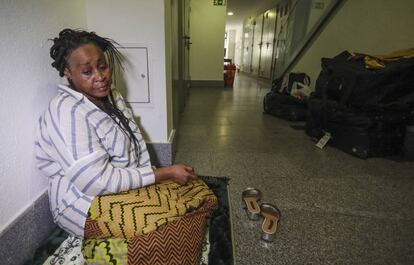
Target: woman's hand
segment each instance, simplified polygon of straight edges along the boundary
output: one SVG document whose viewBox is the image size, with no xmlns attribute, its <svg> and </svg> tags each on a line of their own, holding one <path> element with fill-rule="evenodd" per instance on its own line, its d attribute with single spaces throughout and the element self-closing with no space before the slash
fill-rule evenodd
<svg viewBox="0 0 414 265">
<path fill-rule="evenodd" d="M 186 184 L 189 180 L 194 179 L 198 178 L 197 177 L 192 166 L 185 164 L 176 164 L 174 165 L 166 167 L 158 168 L 157 168 L 154 173 L 155 173 L 155 183 L 159 183 L 165 180 L 169 179 L 181 185 L 182 185 Z"/>
</svg>

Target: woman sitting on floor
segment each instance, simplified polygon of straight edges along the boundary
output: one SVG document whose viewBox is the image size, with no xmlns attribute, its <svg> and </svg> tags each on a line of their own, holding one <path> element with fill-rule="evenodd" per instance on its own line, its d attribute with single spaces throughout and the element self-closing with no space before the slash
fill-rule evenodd
<svg viewBox="0 0 414 265">
<path fill-rule="evenodd" d="M 39 120 L 36 147 L 37 166 L 48 176 L 50 208 L 56 223 L 70 234 L 86 238 L 82 252 L 89 263 L 105 264 L 105 260 L 111 260 L 112 264 L 151 264 L 155 259 L 162 264 L 192 264 L 197 263 L 205 226 L 203 221 L 217 203 L 217 199 L 204 183 L 198 179 L 192 167 L 183 163 L 166 167 L 156 168 L 152 167 L 144 139 L 133 117 L 131 110 L 127 107 L 123 98 L 116 90 L 111 89 L 114 63 L 122 64 L 122 56 L 114 46 L 115 42 L 97 35 L 93 32 L 66 29 L 61 31 L 50 51 L 53 61 L 52 66 L 58 70 L 61 77 L 66 76 L 69 85 L 59 85 L 59 92 L 51 101 L 46 111 Z M 194 246 L 194 235 L 198 243 Z M 184 238 L 177 238 L 177 232 Z M 173 243 L 180 241 L 178 246 Z"/>
</svg>

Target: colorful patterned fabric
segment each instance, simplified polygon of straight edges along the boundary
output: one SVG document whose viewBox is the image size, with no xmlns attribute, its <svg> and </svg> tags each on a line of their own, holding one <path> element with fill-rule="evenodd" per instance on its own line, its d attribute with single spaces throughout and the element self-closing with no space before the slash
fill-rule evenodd
<svg viewBox="0 0 414 265">
<path fill-rule="evenodd" d="M 194 180 L 182 186 L 170 181 L 114 195 L 97 196 L 92 203 L 85 226 L 85 241 L 83 251 L 84 257 L 88 264 L 198 264 L 201 257 L 201 249 L 206 226 L 205 222 L 206 218 L 217 205 L 217 199 L 213 192 L 200 180 Z"/>
<path fill-rule="evenodd" d="M 43 263 L 38 263 L 34 261 L 29 263 L 24 264 L 31 265 L 35 264 L 52 265 L 84 265 L 85 263 L 81 250 L 82 243 L 82 239 L 77 237 L 72 236 L 68 236 L 60 245 L 53 254 L 48 257 Z M 49 248 L 52 246 L 48 246 Z"/>
<path fill-rule="evenodd" d="M 83 256 L 87 264 L 99 265 L 108 264 L 127 265 L 128 259 L 128 245 L 127 240 L 123 239 L 116 238 L 100 239 L 86 239 L 83 246 L 82 251 Z"/>
<path fill-rule="evenodd" d="M 202 244 L 206 227 L 205 223 L 206 216 L 210 214 L 211 209 L 217 205 L 217 200 L 212 198 L 208 198 L 201 208 L 161 227 L 157 230 L 148 234 L 136 238 L 128 242 L 128 264 L 167 264 L 172 265 L 195 264 L 199 264 L 201 257 Z"/>
</svg>

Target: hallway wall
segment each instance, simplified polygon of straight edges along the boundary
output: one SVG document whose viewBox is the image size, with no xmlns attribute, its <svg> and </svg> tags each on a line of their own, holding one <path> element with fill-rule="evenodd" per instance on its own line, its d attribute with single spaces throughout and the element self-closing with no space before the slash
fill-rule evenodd
<svg viewBox="0 0 414 265">
<path fill-rule="evenodd" d="M 226 29 L 227 38 L 227 42 L 226 53 L 227 54 L 226 58 L 231 59 L 233 63 L 235 60 L 236 41 L 236 30 L 234 29 Z"/>
<path fill-rule="evenodd" d="M 165 67 L 166 89 L 166 123 L 167 133 L 173 131 L 173 96 L 172 92 L 173 86 L 173 78 L 178 74 L 178 70 L 173 63 L 173 57 L 176 53 L 176 47 L 173 42 L 173 34 L 177 34 L 179 33 L 174 31 L 173 23 L 178 10 L 174 10 L 178 7 L 176 5 L 172 5 L 173 0 L 164 0 L 164 17 L 165 39 Z"/>
<path fill-rule="evenodd" d="M 408 0 L 399 0 L 395 1 L 383 0 L 372 1 L 368 0 L 361 0 L 357 1 L 346 1 L 336 14 L 308 49 L 302 58 L 294 67 L 292 71 L 302 71 L 310 75 L 312 82 L 311 86 L 314 88 L 315 82 L 321 69 L 319 60 L 323 57 L 332 57 L 345 50 L 352 52 L 357 52 L 373 54 L 386 53 L 396 50 L 410 48 L 414 47 L 414 37 L 412 30 L 414 27 L 414 1 Z"/>
<path fill-rule="evenodd" d="M 49 100 L 57 92 L 57 84 L 61 82 L 57 71 L 50 66 L 51 62 L 49 52 L 52 42 L 47 40 L 58 35 L 59 31 L 66 27 L 83 28 L 86 24 L 84 1 L 80 0 L 69 1 L 59 0 L 44 0 L 30 1 L 20 0 L 6 1 L 2 0 L 0 11 L 0 57 L 3 61 L 0 65 L 0 119 L 2 123 L 0 131 L 0 232 L 2 231 L 31 205 L 47 188 L 47 179 L 36 168 L 34 162 L 34 133 L 38 118 L 47 107 Z"/>
<path fill-rule="evenodd" d="M 147 142 L 158 143 L 167 143 L 171 132 L 171 125 L 168 129 L 167 101 L 171 101 L 171 98 L 167 98 L 167 89 L 171 91 L 171 75 L 166 72 L 167 68 L 172 69 L 166 60 L 166 42 L 165 11 L 169 12 L 169 6 L 166 10 L 164 5 L 170 3 L 170 1 L 160 0 L 153 1 L 141 0 L 125 0 L 116 4 L 112 1 L 108 0 L 89 0 L 86 2 L 87 12 L 87 20 L 88 30 L 96 31 L 97 33 L 111 38 L 121 44 L 138 44 L 148 48 L 148 59 L 150 98 L 150 103 L 135 103 L 130 105 L 144 132 Z"/>
<path fill-rule="evenodd" d="M 240 68 L 242 64 L 243 43 L 243 25 L 238 25 L 240 26 L 226 27 L 226 30 L 234 30 L 235 32 L 235 46 L 233 62 L 236 66 Z"/>
<path fill-rule="evenodd" d="M 190 51 L 190 72 L 191 80 L 200 80 L 223 81 L 224 37 L 225 32 L 226 6 L 214 6 L 213 1 L 197 0 L 192 0 L 191 3 L 190 28 L 190 33 L 192 45 Z"/>
</svg>

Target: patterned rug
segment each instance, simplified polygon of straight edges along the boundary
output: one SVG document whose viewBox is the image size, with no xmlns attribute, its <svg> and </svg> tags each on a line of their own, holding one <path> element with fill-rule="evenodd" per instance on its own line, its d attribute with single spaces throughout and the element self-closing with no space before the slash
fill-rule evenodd
<svg viewBox="0 0 414 265">
<path fill-rule="evenodd" d="M 210 188 L 214 192 L 218 199 L 218 208 L 214 212 L 209 220 L 208 225 L 203 243 L 203 249 L 202 258 L 200 262 L 201 265 L 210 264 L 233 264 L 233 257 L 232 236 L 228 195 L 228 189 L 229 179 L 224 177 L 219 177 L 199 176 Z M 45 242 L 42 246 L 38 248 L 33 258 L 27 261 L 24 265 L 51 265 L 55 264 L 66 265 L 84 265 L 84 260 L 81 252 L 81 248 L 83 243 L 82 239 L 70 236 L 64 231 L 58 228 L 52 234 Z"/>
</svg>

